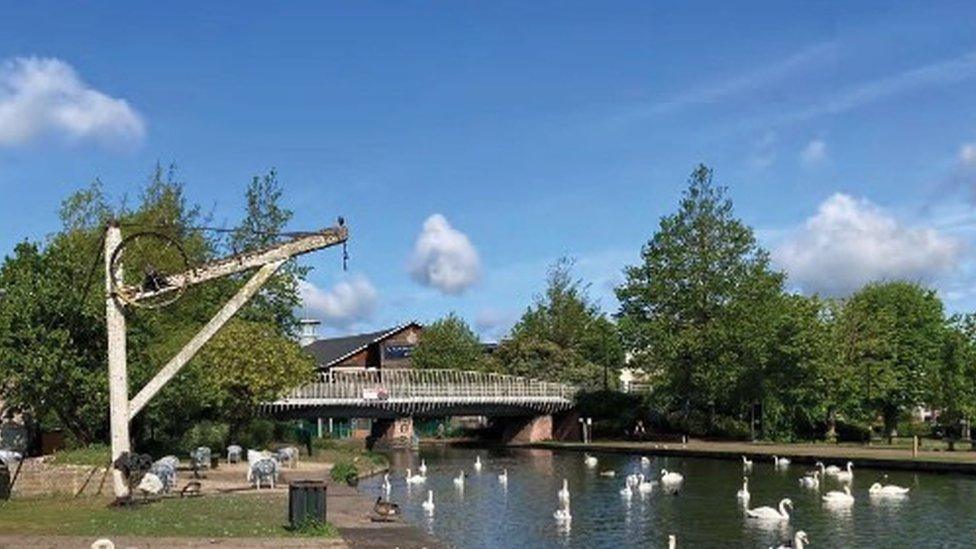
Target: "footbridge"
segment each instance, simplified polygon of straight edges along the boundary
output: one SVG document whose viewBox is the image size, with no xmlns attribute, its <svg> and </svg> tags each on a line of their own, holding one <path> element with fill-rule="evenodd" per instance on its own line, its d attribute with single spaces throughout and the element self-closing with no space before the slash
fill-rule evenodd
<svg viewBox="0 0 976 549">
<path fill-rule="evenodd" d="M 570 385 L 496 373 L 439 369 L 383 369 L 335 368 L 320 375 L 318 380 L 296 389 L 276 400 L 264 404 L 265 410 L 278 417 L 358 417 L 382 420 L 374 423 L 374 431 L 394 430 L 393 433 L 378 432 L 377 437 L 412 435 L 412 417 L 481 416 L 507 421 L 507 430 L 515 430 L 508 438 L 517 440 L 528 426 L 531 432 L 520 438 L 535 439 L 552 438 L 553 415 L 564 415 L 573 408 L 576 389 Z"/>
</svg>

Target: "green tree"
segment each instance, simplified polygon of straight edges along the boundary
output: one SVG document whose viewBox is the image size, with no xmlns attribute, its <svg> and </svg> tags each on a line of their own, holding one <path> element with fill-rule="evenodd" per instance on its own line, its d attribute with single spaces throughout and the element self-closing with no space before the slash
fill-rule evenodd
<svg viewBox="0 0 976 549">
<path fill-rule="evenodd" d="M 932 376 L 936 375 L 942 358 L 945 324 L 942 303 L 933 291 L 909 282 L 871 283 L 851 296 L 844 306 L 838 319 L 838 327 L 845 367 L 852 373 L 858 402 L 863 413 L 870 419 L 876 414 L 883 419 L 885 431 L 890 440 L 900 416 L 911 408 L 924 403 Z"/>
<path fill-rule="evenodd" d="M 961 420 L 969 420 L 976 416 L 976 315 L 957 315 L 951 318 L 946 328 L 940 361 L 932 380 L 927 384 L 929 392 L 928 404 L 939 411 L 939 422 L 947 428 L 955 428 Z"/>
<path fill-rule="evenodd" d="M 770 269 L 767 252 L 759 247 L 751 229 L 734 216 L 732 202 L 727 197 L 725 188 L 714 184 L 712 170 L 702 165 L 692 173 L 677 212 L 662 218 L 657 231 L 641 250 L 641 263 L 625 268 L 626 280 L 616 291 L 620 306 L 618 317 L 626 348 L 632 353 L 633 362 L 661 380 L 663 393 L 670 397 L 670 406 L 680 408 L 686 416 L 694 410 L 707 412 L 711 418 L 715 412 L 740 415 L 745 405 L 762 397 L 760 386 L 740 383 L 750 370 L 761 371 L 767 358 L 781 302 L 783 275 Z"/>
<path fill-rule="evenodd" d="M 484 366 L 484 351 L 477 336 L 463 319 L 453 312 L 433 322 L 424 328 L 420 341 L 414 350 L 411 359 L 415 367 L 427 369 L 481 370 Z"/>
<path fill-rule="evenodd" d="M 549 270 L 545 294 L 537 298 L 535 303 L 529 307 L 513 328 L 509 337 L 501 343 L 495 353 L 495 362 L 500 370 L 511 374 L 572 383 L 583 388 L 594 389 L 603 387 L 605 376 L 608 383 L 623 363 L 623 353 L 616 327 L 589 297 L 587 285 L 572 276 L 573 261 L 564 258 L 557 261 Z"/>
</svg>

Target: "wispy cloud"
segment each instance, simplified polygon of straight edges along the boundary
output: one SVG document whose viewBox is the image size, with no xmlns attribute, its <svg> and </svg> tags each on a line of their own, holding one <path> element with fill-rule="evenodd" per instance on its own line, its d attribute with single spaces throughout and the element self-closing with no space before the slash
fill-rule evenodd
<svg viewBox="0 0 976 549">
<path fill-rule="evenodd" d="M 814 165 L 824 162 L 827 158 L 827 145 L 824 139 L 814 139 L 807 143 L 807 145 L 800 151 L 800 160 L 807 165 Z"/>
</svg>

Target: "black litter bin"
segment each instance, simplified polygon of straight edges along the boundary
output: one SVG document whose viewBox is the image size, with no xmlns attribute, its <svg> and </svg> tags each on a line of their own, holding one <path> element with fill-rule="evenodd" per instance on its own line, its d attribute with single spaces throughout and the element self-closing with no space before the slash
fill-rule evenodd
<svg viewBox="0 0 976 549">
<path fill-rule="evenodd" d="M 309 480 L 301 480 L 289 483 L 289 494 L 288 517 L 291 527 L 295 528 L 313 521 L 323 524 L 326 522 L 326 485 L 325 481 Z"/>
<path fill-rule="evenodd" d="M 0 461 L 0 500 L 9 500 L 11 493 L 11 477 L 10 472 L 6 464 Z"/>
</svg>

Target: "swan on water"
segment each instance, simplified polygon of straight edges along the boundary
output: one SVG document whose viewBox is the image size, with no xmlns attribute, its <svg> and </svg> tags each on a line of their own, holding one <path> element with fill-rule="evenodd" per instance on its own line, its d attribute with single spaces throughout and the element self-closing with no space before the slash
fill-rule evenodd
<svg viewBox="0 0 976 549">
<path fill-rule="evenodd" d="M 780 458 L 774 455 L 772 458 L 774 462 L 774 467 L 786 467 L 790 465 L 790 460 L 787 458 Z"/>
<path fill-rule="evenodd" d="M 668 549 L 676 549 L 677 545 L 676 544 L 676 536 L 672 534 L 668 536 Z"/>
<path fill-rule="evenodd" d="M 425 460 L 422 460 L 420 467 L 418 469 L 419 473 L 423 476 L 426 476 L 428 468 L 427 467 Z"/>
<path fill-rule="evenodd" d="M 753 461 L 748 459 L 745 455 L 742 455 L 743 469 L 749 471 L 751 471 L 753 467 Z"/>
<path fill-rule="evenodd" d="M 422 507 L 428 514 L 432 514 L 435 508 L 433 498 L 433 494 L 432 490 L 428 490 L 428 495 L 427 500 L 422 503 Z"/>
<path fill-rule="evenodd" d="M 391 490 L 391 484 L 389 479 L 389 475 L 390 474 L 386 473 L 384 475 L 383 488 L 386 493 L 389 494 Z"/>
<path fill-rule="evenodd" d="M 841 470 L 834 474 L 835 477 L 838 481 L 848 483 L 853 480 L 853 464 L 849 461 L 846 466 L 846 470 Z"/>
<path fill-rule="evenodd" d="M 683 476 L 679 473 L 674 472 L 670 472 L 665 469 L 661 469 L 661 482 L 665 484 L 680 484 L 683 480 Z"/>
<path fill-rule="evenodd" d="M 815 464 L 821 468 L 821 472 L 826 476 L 833 476 L 840 472 L 841 468 L 836 465 L 831 465 L 825 467 L 823 463 L 819 461 Z"/>
<path fill-rule="evenodd" d="M 850 486 L 845 485 L 842 491 L 830 491 L 822 497 L 823 501 L 828 503 L 849 504 L 854 502 L 854 498 L 851 492 Z"/>
<path fill-rule="evenodd" d="M 631 474 L 627 475 L 625 482 L 628 487 L 634 489 L 640 484 L 643 474 L 641 473 L 640 475 L 636 474 Z"/>
<path fill-rule="evenodd" d="M 639 481 L 637 485 L 637 488 L 640 493 L 649 493 L 653 490 L 654 482 L 646 480 L 643 474 L 639 474 Z"/>
<path fill-rule="evenodd" d="M 507 485 L 508 480 L 508 476 L 507 469 L 503 469 L 502 473 L 498 475 L 498 480 L 501 484 L 505 484 Z"/>
<path fill-rule="evenodd" d="M 736 495 L 739 500 L 746 502 L 751 498 L 750 493 L 748 489 L 748 477 L 743 477 L 743 482 L 742 486 L 738 491 Z"/>
<path fill-rule="evenodd" d="M 557 509 L 554 513 L 554 517 L 557 521 L 564 522 L 569 522 L 572 518 L 568 506 L 563 508 Z"/>
<path fill-rule="evenodd" d="M 633 492 L 633 490 L 629 483 L 625 483 L 624 487 L 620 489 L 620 495 L 628 499 L 632 496 Z"/>
<path fill-rule="evenodd" d="M 563 478 L 563 484 L 561 489 L 557 493 L 558 498 L 561 504 L 568 506 L 570 499 L 570 493 L 568 487 L 568 480 Z"/>
<path fill-rule="evenodd" d="M 645 456 L 640 457 L 641 465 L 644 467 L 649 467 L 651 463 L 651 459 Z"/>
<path fill-rule="evenodd" d="M 599 472 L 601 473 L 599 474 L 604 477 L 615 477 L 615 471 L 613 470 L 607 470 Z"/>
<path fill-rule="evenodd" d="M 584 457 L 584 461 L 587 466 L 591 468 L 595 468 L 598 462 L 596 457 L 592 456 L 585 452 Z"/>
<path fill-rule="evenodd" d="M 777 549 L 804 549 L 805 545 L 810 543 L 806 533 L 801 530 L 795 533 L 791 544 L 787 542 L 778 546 Z"/>
<path fill-rule="evenodd" d="M 463 489 L 465 480 L 465 474 L 463 470 L 460 470 L 458 476 L 453 479 L 453 482 L 456 487 Z"/>
<path fill-rule="evenodd" d="M 767 506 L 747 510 L 746 513 L 749 518 L 764 520 L 789 520 L 789 515 L 786 507 L 793 508 L 793 503 L 789 498 L 785 498 L 780 501 L 777 509 Z"/>
<path fill-rule="evenodd" d="M 882 485 L 881 483 L 875 482 L 869 489 L 869 494 L 873 496 L 899 496 L 906 495 L 910 490 L 910 488 L 896 485 Z"/>
<path fill-rule="evenodd" d="M 482 463 L 480 459 L 480 455 L 479 454 L 476 458 L 474 465 L 474 470 L 479 473 L 482 469 Z"/>
<path fill-rule="evenodd" d="M 412 475 L 412 471 L 408 468 L 406 471 L 406 480 L 408 484 L 417 484 L 424 483 L 426 479 L 423 475 Z"/>
<path fill-rule="evenodd" d="M 801 487 L 815 489 L 819 487 L 819 483 L 820 471 L 816 470 L 811 473 L 804 476 L 799 479 L 799 483 Z"/>
</svg>

